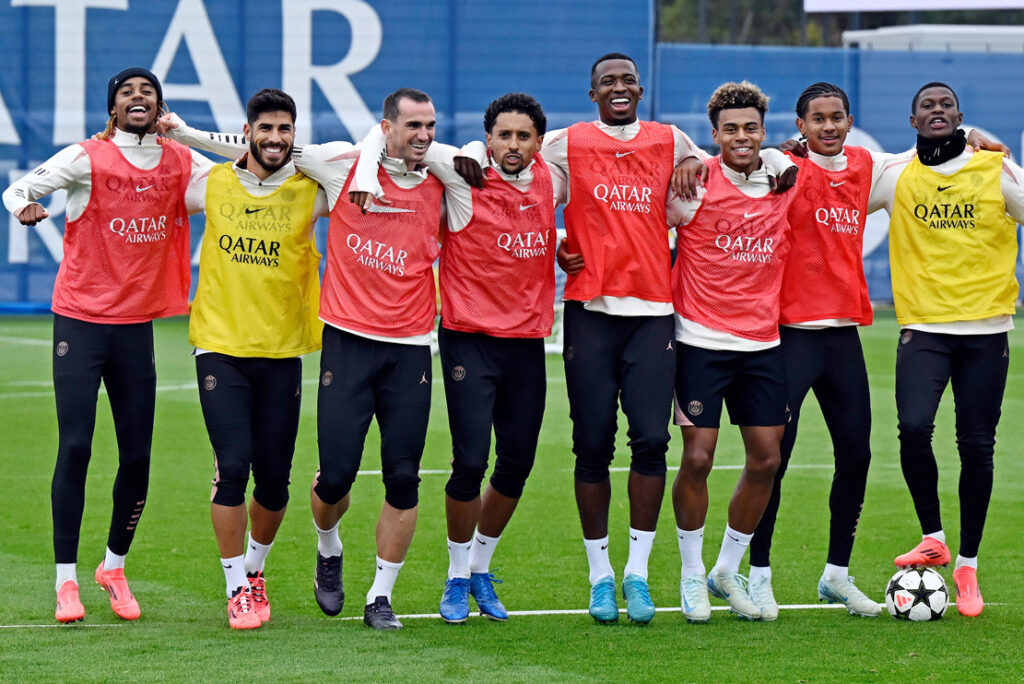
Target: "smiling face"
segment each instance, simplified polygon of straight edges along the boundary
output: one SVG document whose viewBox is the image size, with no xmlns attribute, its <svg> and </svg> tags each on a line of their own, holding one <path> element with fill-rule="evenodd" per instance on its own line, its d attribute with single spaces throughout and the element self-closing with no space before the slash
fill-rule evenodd
<svg viewBox="0 0 1024 684">
<path fill-rule="evenodd" d="M 398 116 L 394 122 L 386 118 L 381 122 L 386 139 L 386 154 L 390 157 L 404 160 L 408 166 L 414 166 L 422 162 L 435 135 L 435 111 L 432 102 L 416 102 L 408 98 L 401 98 L 398 104 Z"/>
<path fill-rule="evenodd" d="M 723 109 L 718 114 L 718 126 L 712 130 L 714 142 L 721 147 L 722 159 L 725 164 L 734 170 L 748 175 L 757 169 L 760 164 L 759 152 L 765 137 L 765 133 L 759 110 L 753 107 L 733 109 Z"/>
<path fill-rule="evenodd" d="M 806 137 L 808 148 L 815 153 L 827 156 L 835 156 L 842 152 L 844 143 L 853 123 L 853 117 L 847 113 L 841 98 L 834 96 L 816 97 L 808 103 L 806 114 L 795 121 L 802 135 Z"/>
<path fill-rule="evenodd" d="M 295 130 L 291 114 L 285 111 L 268 111 L 260 114 L 252 124 L 245 124 L 243 131 L 250 141 L 250 147 L 246 167 L 261 178 L 265 178 L 282 167 L 289 161 L 294 143 Z"/>
<path fill-rule="evenodd" d="M 598 105 L 600 119 L 603 123 L 611 125 L 624 125 L 634 122 L 637 117 L 637 108 L 643 94 L 643 89 L 639 84 L 638 72 L 632 61 L 621 59 L 610 59 L 599 63 L 594 72 L 589 98 Z"/>
<path fill-rule="evenodd" d="M 910 118 L 911 125 L 922 137 L 932 139 L 944 138 L 953 135 L 962 122 L 962 114 L 959 110 L 956 96 L 948 88 L 936 86 L 922 91 L 918 96 L 914 111 Z"/>
<path fill-rule="evenodd" d="M 156 87 L 147 79 L 139 76 L 127 79 L 118 88 L 115 95 L 112 114 L 116 117 L 116 127 L 126 132 L 141 135 L 148 133 L 153 129 L 159 113 Z"/>
<path fill-rule="evenodd" d="M 492 157 L 500 166 L 505 173 L 512 175 L 516 174 L 529 165 L 534 155 L 540 148 L 543 138 L 537 134 L 536 128 L 530 116 L 521 112 L 509 111 L 498 114 L 492 129 L 485 137 Z"/>
</svg>

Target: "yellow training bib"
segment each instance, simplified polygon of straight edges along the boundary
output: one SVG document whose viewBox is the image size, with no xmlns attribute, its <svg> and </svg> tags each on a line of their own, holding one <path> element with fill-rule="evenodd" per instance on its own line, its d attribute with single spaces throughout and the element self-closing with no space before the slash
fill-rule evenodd
<svg viewBox="0 0 1024 684">
<path fill-rule="evenodd" d="M 287 180 L 272 195 L 255 197 L 244 189 L 232 167 L 233 161 L 212 168 L 206 188 L 206 226 L 201 246 L 199 278 L 189 326 L 189 343 L 199 348 L 240 357 L 289 358 L 320 349 L 323 323 L 318 318 L 320 257 L 310 229 L 318 185 L 300 172 Z"/>
<path fill-rule="evenodd" d="M 948 176 L 937 173 L 914 158 L 899 176 L 889 231 L 890 268 L 895 306 L 899 325 L 977 320 L 1014 313 L 1018 289 L 1015 273 L 1017 253 L 1016 222 L 1007 215 L 1001 189 L 1002 156 L 994 152 L 977 152 L 961 170 Z"/>
</svg>

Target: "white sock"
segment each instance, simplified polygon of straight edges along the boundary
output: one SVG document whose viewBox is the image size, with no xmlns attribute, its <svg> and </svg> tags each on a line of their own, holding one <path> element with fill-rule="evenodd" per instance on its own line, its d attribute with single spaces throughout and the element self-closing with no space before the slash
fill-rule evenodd
<svg viewBox="0 0 1024 684">
<path fill-rule="evenodd" d="M 378 556 L 376 558 L 376 572 L 374 581 L 366 597 L 366 605 L 370 605 L 379 596 L 385 596 L 390 604 L 393 588 L 399 572 L 403 566 L 405 562 L 394 563 L 384 560 Z"/>
<path fill-rule="evenodd" d="M 689 531 L 676 528 L 682 565 L 682 577 L 705 574 L 705 567 L 702 560 L 702 548 L 704 533 L 704 525 L 697 529 Z"/>
<path fill-rule="evenodd" d="M 600 539 L 584 539 L 584 543 L 587 555 L 589 567 L 589 580 L 592 586 L 599 580 L 605 577 L 612 577 L 614 581 L 614 571 L 610 563 L 608 551 L 609 540 L 608 536 Z"/>
<path fill-rule="evenodd" d="M 318 552 L 324 557 L 338 556 L 342 554 L 342 545 L 338 533 L 338 523 L 328 530 L 322 530 L 314 524 L 318 537 Z"/>
<path fill-rule="evenodd" d="M 961 567 L 965 566 L 977 569 L 978 565 L 977 556 L 971 558 L 967 558 L 960 555 L 958 555 L 956 559 L 954 569 L 958 569 Z"/>
<path fill-rule="evenodd" d="M 639 530 L 629 527 L 629 553 L 623 576 L 633 574 L 638 575 L 646 580 L 648 576 L 648 562 L 656 532 Z"/>
<path fill-rule="evenodd" d="M 104 570 L 107 571 L 124 568 L 126 556 L 114 554 L 108 547 L 106 550 L 104 562 Z"/>
<path fill-rule="evenodd" d="M 255 574 L 259 572 L 263 572 L 266 558 L 273 544 L 273 540 L 270 544 L 263 545 L 255 541 L 250 534 L 248 538 L 248 544 L 245 556 L 244 566 L 247 574 Z"/>
<path fill-rule="evenodd" d="M 829 580 L 844 579 L 848 578 L 849 574 L 848 567 L 834 565 L 830 563 L 826 563 L 823 574 L 824 578 Z"/>
<path fill-rule="evenodd" d="M 244 564 L 244 556 L 241 555 L 236 557 L 226 559 L 221 557 L 221 562 L 225 576 L 227 597 L 231 598 L 235 593 L 239 587 L 248 587 L 248 578 L 247 580 Z"/>
<path fill-rule="evenodd" d="M 490 564 L 497 545 L 500 539 L 500 535 L 497 537 L 489 537 L 477 531 L 474 536 L 470 550 L 469 561 L 470 572 L 474 574 L 483 573 L 489 573 Z"/>
<path fill-rule="evenodd" d="M 753 534 L 746 534 L 736 531 L 727 524 L 719 556 L 712 572 L 727 574 L 738 573 L 739 566 L 752 538 Z"/>
<path fill-rule="evenodd" d="M 66 581 L 71 581 L 77 586 L 78 584 L 76 570 L 76 563 L 56 563 L 56 590 L 59 590 Z"/>
<path fill-rule="evenodd" d="M 757 566 L 751 565 L 749 569 L 749 580 L 751 585 L 756 581 L 763 579 L 771 580 L 772 576 L 771 568 L 768 566 Z"/>
<path fill-rule="evenodd" d="M 923 535 L 923 538 L 930 537 L 936 539 L 944 544 L 946 543 L 946 537 L 944 531 L 941 529 L 936 532 L 928 533 Z"/>
<path fill-rule="evenodd" d="M 448 538 L 447 543 L 450 562 L 448 572 L 448 579 L 459 578 L 469 579 L 470 575 L 470 568 L 469 557 L 472 544 L 472 540 L 465 543 L 455 542 Z"/>
</svg>

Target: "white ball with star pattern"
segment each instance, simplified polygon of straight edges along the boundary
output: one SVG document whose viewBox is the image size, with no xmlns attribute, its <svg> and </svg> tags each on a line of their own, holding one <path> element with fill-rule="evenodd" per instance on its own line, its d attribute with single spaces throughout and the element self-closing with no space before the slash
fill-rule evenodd
<svg viewBox="0 0 1024 684">
<path fill-rule="evenodd" d="M 885 591 L 885 601 L 888 611 L 894 618 L 915 621 L 928 621 L 940 619 L 947 609 L 949 597 L 948 590 L 944 580 L 938 572 L 931 568 L 913 567 L 899 570 L 890 580 Z"/>
</svg>

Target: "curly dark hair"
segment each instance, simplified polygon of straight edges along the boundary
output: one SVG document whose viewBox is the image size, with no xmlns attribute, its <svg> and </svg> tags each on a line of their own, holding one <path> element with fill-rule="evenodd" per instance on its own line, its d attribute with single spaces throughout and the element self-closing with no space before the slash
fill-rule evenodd
<svg viewBox="0 0 1024 684">
<path fill-rule="evenodd" d="M 725 109 L 739 109 L 751 107 L 758 109 L 762 123 L 768 108 L 769 98 L 755 85 L 747 81 L 739 82 L 728 82 L 721 85 L 714 91 L 707 105 L 708 115 L 713 126 L 717 129 L 719 113 Z"/>
<path fill-rule="evenodd" d="M 496 99 L 490 103 L 485 112 L 483 121 L 485 130 L 488 134 L 491 133 L 498 115 L 507 112 L 517 112 L 527 115 L 532 121 L 538 136 L 544 136 L 546 129 L 546 117 L 541 106 L 532 96 L 522 93 L 508 93 Z"/>
</svg>

